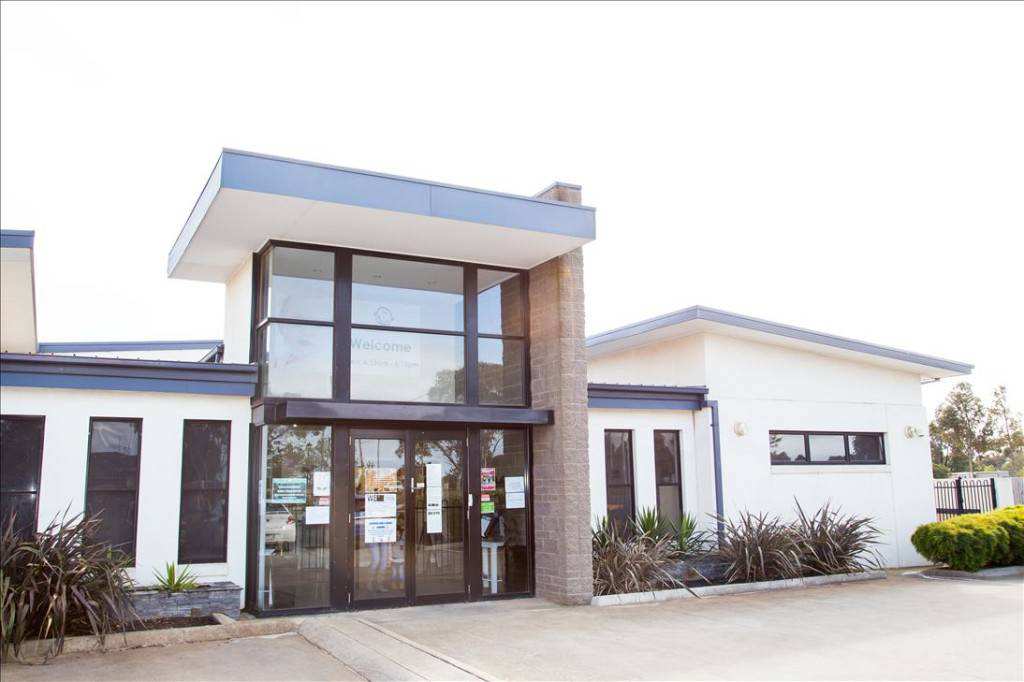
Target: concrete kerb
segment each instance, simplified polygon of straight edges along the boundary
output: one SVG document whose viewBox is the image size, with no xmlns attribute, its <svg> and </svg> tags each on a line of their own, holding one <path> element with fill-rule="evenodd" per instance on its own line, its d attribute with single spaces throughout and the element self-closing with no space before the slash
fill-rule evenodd
<svg viewBox="0 0 1024 682">
<path fill-rule="evenodd" d="M 975 572 L 970 572 L 938 567 L 931 567 L 906 574 L 916 577 L 937 580 L 999 580 L 1007 577 L 1024 576 L 1024 566 L 1008 566 L 984 569 Z"/>
<path fill-rule="evenodd" d="M 686 598 L 721 596 L 766 591 L 782 590 L 879 579 L 884 579 L 888 576 L 884 570 L 872 570 L 863 572 L 748 583 L 734 583 L 694 587 L 689 590 L 682 588 L 648 592 L 594 596 L 590 604 L 596 606 L 607 606 L 646 603 Z"/>
</svg>

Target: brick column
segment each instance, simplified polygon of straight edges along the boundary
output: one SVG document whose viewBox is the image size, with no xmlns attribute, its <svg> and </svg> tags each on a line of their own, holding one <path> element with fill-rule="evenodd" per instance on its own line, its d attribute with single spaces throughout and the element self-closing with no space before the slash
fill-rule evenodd
<svg viewBox="0 0 1024 682">
<path fill-rule="evenodd" d="M 554 410 L 554 424 L 533 429 L 533 478 L 535 575 L 537 596 L 567 604 L 588 604 L 592 595 L 592 570 L 589 474 L 587 439 L 587 404 L 582 251 L 578 249 L 534 268 L 529 274 L 531 390 L 533 407 Z M 565 186 L 555 185 L 548 192 L 563 190 Z"/>
</svg>

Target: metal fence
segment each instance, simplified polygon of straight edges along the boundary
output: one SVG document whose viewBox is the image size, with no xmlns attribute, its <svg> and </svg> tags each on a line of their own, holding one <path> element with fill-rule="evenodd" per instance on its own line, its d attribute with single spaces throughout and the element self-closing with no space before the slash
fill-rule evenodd
<svg viewBox="0 0 1024 682">
<path fill-rule="evenodd" d="M 945 520 L 958 515 L 993 511 L 997 507 L 996 488 L 995 479 L 954 478 L 934 481 L 936 512 L 939 520 Z"/>
</svg>

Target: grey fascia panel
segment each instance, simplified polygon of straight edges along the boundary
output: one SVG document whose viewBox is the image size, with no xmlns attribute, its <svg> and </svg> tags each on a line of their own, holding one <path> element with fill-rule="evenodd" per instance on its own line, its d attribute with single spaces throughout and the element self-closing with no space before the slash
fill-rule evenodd
<svg viewBox="0 0 1024 682">
<path fill-rule="evenodd" d="M 553 410 L 489 406 L 392 404 L 382 403 L 361 403 L 309 400 L 285 400 L 277 402 L 264 402 L 264 418 L 277 423 L 307 420 L 452 422 L 549 425 L 554 423 Z"/>
<path fill-rule="evenodd" d="M 0 247 L 5 248 L 23 248 L 32 249 L 34 245 L 34 231 L 28 230 L 11 230 L 5 229 L 0 231 Z"/>
<path fill-rule="evenodd" d="M 294 197 L 317 201 L 343 204 L 562 235 L 592 240 L 595 236 L 595 208 L 546 199 L 502 193 L 330 165 L 230 149 L 224 149 L 168 257 L 168 275 L 173 272 L 220 189 L 224 188 Z"/>
<path fill-rule="evenodd" d="M 0 385 L 7 386 L 193 393 L 248 396 L 254 395 L 257 373 L 256 366 L 233 364 L 56 356 L 6 353 L 0 355 Z"/>
<path fill-rule="evenodd" d="M 691 410 L 698 410 L 703 409 L 705 402 L 682 399 L 650 399 L 598 397 L 589 397 L 588 402 L 588 408 L 636 409 Z"/>
<path fill-rule="evenodd" d="M 200 350 L 213 349 L 224 342 L 220 340 L 182 340 L 178 341 L 133 341 L 111 342 L 57 342 L 39 343 L 39 353 L 73 353 L 96 352 L 139 351 Z"/>
<path fill-rule="evenodd" d="M 695 320 L 703 320 L 847 350 L 945 370 L 962 374 L 970 374 L 974 365 L 911 352 L 769 321 L 702 306 L 694 306 L 589 337 L 586 342 L 587 348 L 596 348 L 602 344 L 620 340 L 652 331 Z"/>
<path fill-rule="evenodd" d="M 705 405 L 708 388 L 703 386 L 664 386 L 621 384 L 608 384 L 590 383 L 588 387 L 588 407 L 595 408 L 644 409 L 699 410 Z"/>
</svg>

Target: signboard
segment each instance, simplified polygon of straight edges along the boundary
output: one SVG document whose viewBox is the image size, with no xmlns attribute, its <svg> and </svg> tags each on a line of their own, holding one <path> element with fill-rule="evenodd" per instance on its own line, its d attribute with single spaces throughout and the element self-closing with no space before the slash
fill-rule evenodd
<svg viewBox="0 0 1024 682">
<path fill-rule="evenodd" d="M 397 515 L 397 495 L 393 493 L 369 493 L 365 495 L 365 517 L 370 518 L 395 518 Z"/>
<path fill-rule="evenodd" d="M 367 518 L 365 521 L 365 544 L 382 543 L 394 543 L 396 540 L 396 532 L 397 526 L 395 518 Z"/>
<path fill-rule="evenodd" d="M 525 492 L 506 492 L 506 509 L 518 509 L 525 508 Z"/>
<path fill-rule="evenodd" d="M 271 493 L 271 498 L 269 501 L 273 503 L 290 504 L 305 504 L 307 497 L 307 479 L 304 477 L 289 477 L 287 478 L 272 478 Z"/>
<path fill-rule="evenodd" d="M 313 495 L 318 497 L 325 496 L 330 496 L 331 492 L 331 471 L 313 471 Z"/>
<path fill-rule="evenodd" d="M 522 476 L 516 476 L 514 477 L 505 477 L 504 481 L 505 491 L 507 493 L 525 492 L 524 477 Z"/>
<path fill-rule="evenodd" d="M 495 513 L 495 503 L 490 495 L 481 495 L 481 504 L 480 508 L 481 514 L 491 514 Z"/>
<path fill-rule="evenodd" d="M 367 492 L 396 492 L 399 488 L 397 469 L 392 467 L 366 467 L 364 470 L 364 490 Z"/>
<path fill-rule="evenodd" d="M 495 491 L 496 487 L 496 478 L 495 480 L 496 473 L 495 468 L 481 468 L 481 491 L 484 492 Z"/>
<path fill-rule="evenodd" d="M 330 506 L 307 506 L 305 509 L 305 516 L 304 523 L 307 525 L 320 525 L 329 524 L 330 520 L 329 514 L 330 510 Z"/>
</svg>

